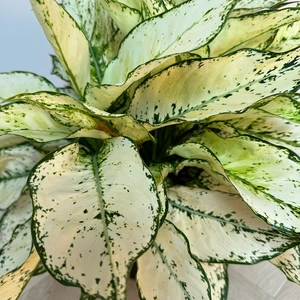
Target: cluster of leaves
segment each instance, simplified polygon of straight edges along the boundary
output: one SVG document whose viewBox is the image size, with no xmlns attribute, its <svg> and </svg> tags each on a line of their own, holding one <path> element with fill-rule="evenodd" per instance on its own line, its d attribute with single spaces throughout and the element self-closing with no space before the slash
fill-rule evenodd
<svg viewBox="0 0 300 300">
<path fill-rule="evenodd" d="M 65 88 L 56 88 L 45 79 L 34 74 L 18 72 L 0 74 L 0 208 L 4 213 L 0 221 L 0 251 L 1 299 L 16 299 L 32 276 L 40 269 L 46 270 L 61 283 L 81 287 L 83 299 L 125 299 L 128 275 L 134 263 L 138 266 L 136 280 L 141 299 L 226 299 L 228 287 L 227 265 L 231 263 L 251 264 L 268 259 L 283 271 L 290 280 L 299 283 L 300 191 L 300 99 L 297 93 L 300 83 L 300 8 L 297 3 L 288 8 L 282 1 L 268 0 L 188 0 L 63 0 L 60 5 L 54 0 L 31 0 L 33 9 L 56 54 L 53 58 L 53 72 L 68 82 Z"/>
</svg>

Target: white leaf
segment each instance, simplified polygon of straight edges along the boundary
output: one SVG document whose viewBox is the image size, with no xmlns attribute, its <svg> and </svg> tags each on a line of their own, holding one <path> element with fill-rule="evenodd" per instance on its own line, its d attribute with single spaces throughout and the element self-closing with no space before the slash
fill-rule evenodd
<svg viewBox="0 0 300 300">
<path fill-rule="evenodd" d="M 148 251 L 138 259 L 138 267 L 137 280 L 139 289 L 142 299 L 174 299 L 182 300 L 186 299 L 203 300 L 211 299 L 209 285 L 206 277 L 201 265 L 192 258 L 188 248 L 188 243 L 173 225 L 169 222 L 165 222 L 159 230 L 156 240 Z"/>
<path fill-rule="evenodd" d="M 98 153 L 91 154 L 79 148 L 79 144 L 71 144 L 47 157 L 41 164 L 36 167 L 29 180 L 34 205 L 33 228 L 38 252 L 51 273 L 57 280 L 81 287 L 87 294 L 97 297 L 125 299 L 126 280 L 128 275 L 128 271 L 137 257 L 148 248 L 158 229 L 160 209 L 160 205 L 154 181 L 150 172 L 143 163 L 135 146 L 129 139 L 119 138 L 104 140 Z"/>
<path fill-rule="evenodd" d="M 86 85 L 90 80 L 90 59 L 88 41 L 76 23 L 62 7 L 54 0 L 30 0 L 34 11 L 45 33 L 45 34 L 52 46 L 58 59 L 65 69 L 74 87 L 82 99 L 84 89 Z"/>
</svg>

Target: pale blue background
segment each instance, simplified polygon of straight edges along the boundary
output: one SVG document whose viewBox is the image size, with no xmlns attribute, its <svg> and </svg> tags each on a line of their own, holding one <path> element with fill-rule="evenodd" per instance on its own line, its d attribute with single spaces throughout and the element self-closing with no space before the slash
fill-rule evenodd
<svg viewBox="0 0 300 300">
<path fill-rule="evenodd" d="M 29 71 L 46 77 L 57 86 L 64 86 L 64 83 L 56 75 L 51 75 L 52 65 L 50 55 L 53 51 L 48 41 L 44 35 L 44 33 L 32 10 L 29 0 L 0 0 L 0 72 L 21 71 Z"/>
</svg>

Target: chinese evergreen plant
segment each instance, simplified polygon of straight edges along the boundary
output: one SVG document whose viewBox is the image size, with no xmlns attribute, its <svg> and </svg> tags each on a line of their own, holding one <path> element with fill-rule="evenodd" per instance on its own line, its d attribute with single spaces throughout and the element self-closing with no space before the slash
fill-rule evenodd
<svg viewBox="0 0 300 300">
<path fill-rule="evenodd" d="M 53 72 L 68 82 L 64 88 L 56 88 L 45 79 L 29 72 L 0 73 L 0 208 L 4 211 L 0 225 L 0 245 L 1 299 L 17 299 L 33 274 L 46 271 L 63 284 L 81 287 L 82 299 L 126 299 L 126 281 L 133 264 L 137 264 L 136 281 L 141 299 L 226 299 L 228 287 L 227 268 L 229 263 L 251 264 L 267 260 L 279 267 L 289 279 L 299 284 L 300 198 L 300 97 L 297 93 L 300 83 L 300 7 L 296 1 L 291 8 L 281 1 L 269 0 L 189 0 L 63 0 L 60 4 L 53 0 L 31 0 L 32 7 L 56 54 L 53 58 Z"/>
</svg>

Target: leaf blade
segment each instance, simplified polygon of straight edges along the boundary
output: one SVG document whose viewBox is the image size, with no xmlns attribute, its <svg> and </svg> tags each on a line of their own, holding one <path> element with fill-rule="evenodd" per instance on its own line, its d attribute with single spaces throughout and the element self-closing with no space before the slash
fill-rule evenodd
<svg viewBox="0 0 300 300">
<path fill-rule="evenodd" d="M 128 74 L 140 65 L 152 60 L 170 55 L 191 51 L 204 45 L 219 31 L 222 24 L 235 1 L 229 0 L 208 1 L 201 3 L 191 0 L 165 13 L 163 18 L 157 17 L 141 23 L 140 26 L 135 27 L 123 42 L 120 48 L 117 58 L 110 63 L 105 71 L 102 84 L 121 84 L 125 81 Z M 137 46 L 133 47 L 132 45 L 149 45 L 149 48 L 141 52 Z M 196 33 L 201 30 L 205 34 L 199 35 Z M 165 27 L 164 24 L 168 24 L 168 31 Z M 171 34 L 166 33 L 171 29 Z M 176 41 L 179 37 L 180 42 Z M 190 16 L 187 19 L 186 15 Z"/>
<path fill-rule="evenodd" d="M 1 192 L 0 201 L 0 210 L 6 209 L 13 203 L 18 200 L 26 184 L 27 179 L 30 171 L 33 166 L 43 157 L 43 153 L 37 150 L 32 146 L 28 144 L 21 144 L 21 145 L 8 148 L 0 149 L 0 188 Z"/>
<path fill-rule="evenodd" d="M 0 280 L 0 285 L 2 296 L 4 300 L 13 300 L 17 299 L 32 276 L 40 261 L 40 259 L 35 249 L 33 249 L 30 255 L 21 268 L 4 276 Z"/>
<path fill-rule="evenodd" d="M 243 201 L 239 195 L 182 186 L 177 186 L 168 189 L 169 207 L 169 212 L 167 218 L 186 236 L 190 243 L 191 251 L 197 258 L 200 262 L 217 263 L 255 263 L 259 261 L 274 257 L 297 243 L 297 238 L 289 237 L 275 230 L 255 215 L 251 210 Z"/>
<path fill-rule="evenodd" d="M 212 166 L 212 168 L 224 173 L 225 177 L 229 179 L 239 193 L 256 214 L 273 226 L 281 230 L 293 233 L 298 233 L 300 229 L 300 221 L 298 213 L 298 204 L 296 195 L 299 188 L 299 159 L 297 155 L 285 148 L 278 147 L 258 139 L 247 136 L 241 136 L 230 138 L 221 138 L 209 130 L 204 133 L 191 139 L 189 143 L 174 147 L 171 151 L 171 154 L 175 154 L 187 158 L 196 158 L 201 159 L 204 154 Z M 286 189 L 283 185 L 284 181 L 287 184 Z"/>
<path fill-rule="evenodd" d="M 201 265 L 197 264 L 188 251 L 187 241 L 182 236 L 174 227 L 171 222 L 165 222 L 160 229 L 153 245 L 146 253 L 137 260 L 139 266 L 137 276 L 138 287 L 143 299 L 169 299 L 195 299 L 211 299 L 209 285 L 205 274 L 202 269 Z"/>
<path fill-rule="evenodd" d="M 298 284 L 300 284 L 300 273 L 299 260 L 300 256 L 299 246 L 294 247 L 288 250 L 282 254 L 270 260 L 271 263 L 277 267 L 286 275 L 287 279 Z"/>
<path fill-rule="evenodd" d="M 280 56 L 272 55 L 251 50 L 244 50 L 225 57 L 187 62 L 172 66 L 161 73 L 149 79 L 138 87 L 128 111 L 132 116 L 141 121 L 156 125 L 176 120 L 199 121 L 214 115 L 231 112 L 240 112 L 265 97 L 278 93 L 290 92 L 299 88 L 299 69 L 300 61 L 299 56 L 300 48 Z M 243 101 L 238 100 L 242 97 Z"/>
<path fill-rule="evenodd" d="M 77 144 L 72 144 L 57 152 L 34 171 L 29 181 L 34 205 L 33 229 L 35 233 L 37 248 L 44 262 L 57 280 L 73 285 L 80 285 L 84 291 L 92 296 L 117 297 L 124 299 L 128 269 L 134 261 L 148 246 L 156 232 L 159 220 L 160 204 L 157 196 L 154 182 L 150 173 L 143 164 L 132 142 L 124 138 L 115 138 L 105 141 L 98 155 L 90 155 L 79 149 Z M 64 188 L 64 192 L 60 193 L 55 183 L 62 180 L 68 184 Z M 60 237 L 59 250 L 52 239 L 58 237 Z M 66 207 L 72 207 L 71 213 L 65 216 Z M 142 194 L 147 199 L 147 203 L 139 201 Z M 47 236 L 49 225 L 51 229 L 51 235 Z M 92 268 L 97 260 L 98 268 Z M 139 189 L 133 184 L 138 181 Z M 54 216 L 56 220 L 55 224 L 51 221 Z M 120 158 L 120 150 L 125 154 Z M 60 164 L 64 168 L 56 168 Z M 131 236 L 135 231 L 135 239 Z M 46 180 L 42 177 L 47 173 Z M 41 204 L 42 199 L 48 200 Z M 121 198 L 123 201 L 115 201 Z"/>
<path fill-rule="evenodd" d="M 56 90 L 52 83 L 46 79 L 35 74 L 26 72 L 11 72 L 9 73 L 0 73 L 0 104 L 1 102 L 1 98 L 4 100 L 16 95 L 26 93 L 31 93 L 41 91 L 51 91 L 55 92 Z"/>
<path fill-rule="evenodd" d="M 55 52 L 57 57 L 66 70 L 70 77 L 71 81 L 81 98 L 82 98 L 85 86 L 90 80 L 90 60 L 88 43 L 84 35 L 74 20 L 69 15 L 56 1 L 50 0 L 31 0 L 32 7 L 47 37 Z"/>
</svg>

